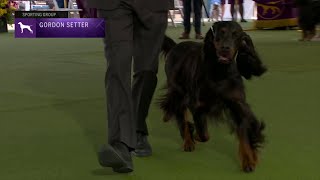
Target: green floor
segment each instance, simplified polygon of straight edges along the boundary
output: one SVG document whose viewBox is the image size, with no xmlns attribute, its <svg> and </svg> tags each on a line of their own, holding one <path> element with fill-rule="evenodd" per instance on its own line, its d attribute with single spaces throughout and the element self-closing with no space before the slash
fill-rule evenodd
<svg viewBox="0 0 320 180">
<path fill-rule="evenodd" d="M 304 43 L 295 41 L 299 36 L 298 31 L 250 31 L 259 52 L 270 70 L 264 77 L 247 83 L 248 100 L 258 117 L 266 121 L 267 127 L 266 131 L 268 143 L 261 156 L 261 162 L 254 173 L 248 174 L 240 172 L 237 151 L 237 142 L 224 126 L 210 128 L 211 140 L 205 144 L 198 144 L 194 153 L 181 152 L 181 141 L 177 130 L 173 123 L 166 124 L 161 121 L 161 113 L 156 106 L 152 106 L 148 120 L 151 134 L 150 140 L 154 149 L 154 155 L 149 158 L 134 158 L 135 172 L 128 175 L 115 174 L 109 169 L 102 169 L 97 162 L 95 152 L 98 146 L 105 142 L 106 132 L 104 89 L 104 76 L 105 64 L 101 39 L 14 39 L 13 34 L 0 34 L 0 180 L 107 180 L 120 179 L 141 180 L 163 180 L 167 179 L 188 180 L 198 179 L 203 180 L 320 180 L 319 166 L 320 158 L 320 71 L 320 42 Z M 169 28 L 167 33 L 172 37 L 177 37 L 183 30 L 179 28 Z M 161 62 L 158 87 L 164 84 L 165 78 Z M 207 30 L 209 26 L 206 26 L 203 31 Z"/>
</svg>

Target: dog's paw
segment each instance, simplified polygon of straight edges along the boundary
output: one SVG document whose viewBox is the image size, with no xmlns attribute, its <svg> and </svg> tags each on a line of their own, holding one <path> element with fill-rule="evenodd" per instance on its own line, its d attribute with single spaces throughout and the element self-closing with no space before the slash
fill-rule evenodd
<svg viewBox="0 0 320 180">
<path fill-rule="evenodd" d="M 201 136 L 197 133 L 196 132 L 195 139 L 196 141 L 201 142 L 206 142 L 210 139 L 208 134 L 201 135 Z"/>
<path fill-rule="evenodd" d="M 195 142 L 191 140 L 185 140 L 183 146 L 184 151 L 187 152 L 191 152 L 195 150 Z"/>
<path fill-rule="evenodd" d="M 172 116 L 166 113 L 165 114 L 163 117 L 163 121 L 166 122 L 170 121 L 171 117 Z"/>
<path fill-rule="evenodd" d="M 256 163 L 255 161 L 251 161 L 249 158 L 245 158 L 242 162 L 242 170 L 247 173 L 250 173 L 254 171 L 256 167 Z"/>
<path fill-rule="evenodd" d="M 253 165 L 249 165 L 243 168 L 243 170 L 244 172 L 249 173 L 254 171 L 255 167 Z"/>
<path fill-rule="evenodd" d="M 240 156 L 241 156 L 241 158 L 242 170 L 247 173 L 253 172 L 255 169 L 258 162 L 257 157 L 257 156 L 256 152 L 252 151 L 253 152 L 246 151 L 244 152 L 242 152 Z"/>
</svg>

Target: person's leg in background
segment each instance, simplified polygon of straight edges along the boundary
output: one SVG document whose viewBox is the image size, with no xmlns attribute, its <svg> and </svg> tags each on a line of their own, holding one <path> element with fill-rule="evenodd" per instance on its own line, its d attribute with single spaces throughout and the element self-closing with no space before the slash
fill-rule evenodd
<svg viewBox="0 0 320 180">
<path fill-rule="evenodd" d="M 189 36 L 191 29 L 191 25 L 190 21 L 191 15 L 191 1 L 193 0 L 183 0 L 183 11 L 184 15 L 183 19 L 184 31 L 180 37 L 178 38 L 181 39 L 187 39 L 191 38 Z"/>
<path fill-rule="evenodd" d="M 214 7 L 215 3 L 215 0 L 210 0 L 210 8 L 209 13 L 210 17 L 209 20 L 216 21 L 214 20 L 215 18 L 215 5 Z"/>
<path fill-rule="evenodd" d="M 194 25 L 195 29 L 195 34 L 196 32 L 195 38 L 198 39 L 203 39 L 203 37 L 201 31 L 201 23 L 202 13 L 201 15 L 202 11 L 202 0 L 193 0 L 194 13 L 195 17 Z"/>
<path fill-rule="evenodd" d="M 79 12 L 80 16 L 80 18 L 97 18 L 97 9 L 93 8 L 89 8 L 86 0 L 76 0 L 76 1 L 78 8 L 78 9 L 82 9 L 83 10 Z"/>
<path fill-rule="evenodd" d="M 57 2 L 58 7 L 60 8 L 64 8 L 64 0 L 56 0 Z"/>
<path fill-rule="evenodd" d="M 311 8 L 313 13 L 312 14 L 311 23 L 315 25 L 311 32 L 312 35 L 313 33 L 313 37 L 310 39 L 313 40 L 319 41 L 320 36 L 320 32 L 317 31 L 317 26 L 320 22 L 320 2 L 319 0 L 315 0 L 311 2 Z"/>
<path fill-rule="evenodd" d="M 152 24 L 151 29 L 145 29 L 143 25 L 140 26 L 135 23 L 134 32 L 134 61 L 133 70 L 134 74 L 133 79 L 133 88 L 132 93 L 137 120 L 137 146 L 134 152 L 135 155 L 139 157 L 143 157 L 152 155 L 152 149 L 148 141 L 147 137 L 149 134 L 146 120 L 148 115 L 149 108 L 157 85 L 157 77 L 159 60 L 159 56 L 164 38 L 164 36 L 167 26 L 168 12 L 154 12 L 152 16 Z"/>
<path fill-rule="evenodd" d="M 85 18 L 86 16 L 86 10 L 83 4 L 83 0 L 76 0 L 77 5 L 78 9 L 82 9 L 82 11 L 79 11 L 80 18 Z"/>
<path fill-rule="evenodd" d="M 313 21 L 312 17 L 313 15 L 313 10 L 310 5 L 308 1 L 300 1 L 298 5 L 299 12 L 298 21 L 299 26 L 302 30 L 302 38 L 298 40 L 303 41 L 309 41 L 311 36 L 309 35 L 312 34 L 312 29 L 316 27 L 312 25 L 314 24 Z"/>
<path fill-rule="evenodd" d="M 221 0 L 214 0 L 213 3 L 213 18 L 217 21 L 219 21 L 220 12 L 219 8 L 220 2 L 219 1 Z"/>
<path fill-rule="evenodd" d="M 225 0 L 221 0 L 221 20 L 223 21 L 224 20 L 225 6 Z"/>
<path fill-rule="evenodd" d="M 243 0 L 238 0 L 239 11 L 241 18 L 241 22 L 247 22 L 244 18 L 244 4 Z"/>
<path fill-rule="evenodd" d="M 235 6 L 235 1 L 237 0 L 228 0 L 228 1 L 230 5 L 230 12 L 232 19 L 232 21 L 236 21 L 235 16 L 237 12 L 236 13 Z"/>
<path fill-rule="evenodd" d="M 316 24 L 319 24 L 320 20 L 320 2 L 319 0 L 317 1 L 313 1 L 314 5 L 313 8 L 313 12 L 317 12 L 315 15 L 314 19 L 316 22 Z M 320 39 L 320 31 L 317 31 L 317 27 L 316 30 L 316 35 L 315 39 L 316 37 L 319 42 Z"/>
<path fill-rule="evenodd" d="M 122 5 L 118 8 L 113 10 L 99 10 L 99 17 L 106 19 L 106 36 L 104 40 L 105 48 L 105 57 L 107 61 L 107 69 L 105 78 L 105 82 L 107 102 L 108 136 L 108 145 L 102 147 L 98 154 L 99 162 L 101 166 L 108 167 L 112 167 L 115 172 L 125 173 L 133 171 L 133 165 L 130 151 L 134 149 L 136 145 L 136 123 L 134 117 L 134 113 L 131 86 L 131 74 L 133 50 L 133 13 L 129 6 Z"/>
<path fill-rule="evenodd" d="M 209 22 L 214 19 L 214 2 L 213 4 L 214 0 L 208 0 L 207 3 L 208 4 L 207 7 L 209 15 L 209 21 L 208 19 Z"/>
</svg>

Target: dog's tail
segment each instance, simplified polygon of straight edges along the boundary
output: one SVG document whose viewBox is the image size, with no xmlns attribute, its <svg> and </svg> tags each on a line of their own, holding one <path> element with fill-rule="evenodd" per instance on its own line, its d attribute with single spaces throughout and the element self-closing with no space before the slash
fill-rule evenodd
<svg viewBox="0 0 320 180">
<path fill-rule="evenodd" d="M 165 35 L 161 50 L 162 54 L 166 57 L 173 47 L 175 47 L 177 44 L 175 41 L 166 35 Z"/>
</svg>

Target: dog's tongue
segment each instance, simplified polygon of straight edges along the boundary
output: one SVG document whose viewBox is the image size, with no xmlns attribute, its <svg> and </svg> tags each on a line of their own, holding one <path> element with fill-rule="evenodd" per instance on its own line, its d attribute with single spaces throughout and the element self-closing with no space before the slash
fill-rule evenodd
<svg viewBox="0 0 320 180">
<path fill-rule="evenodd" d="M 230 56 L 231 56 L 229 51 L 221 51 L 217 52 L 218 57 L 218 61 L 223 64 L 228 64 L 232 61 Z"/>
<path fill-rule="evenodd" d="M 219 57 L 219 61 L 222 63 L 226 64 L 230 62 L 229 58 L 225 56 L 221 55 Z"/>
</svg>

